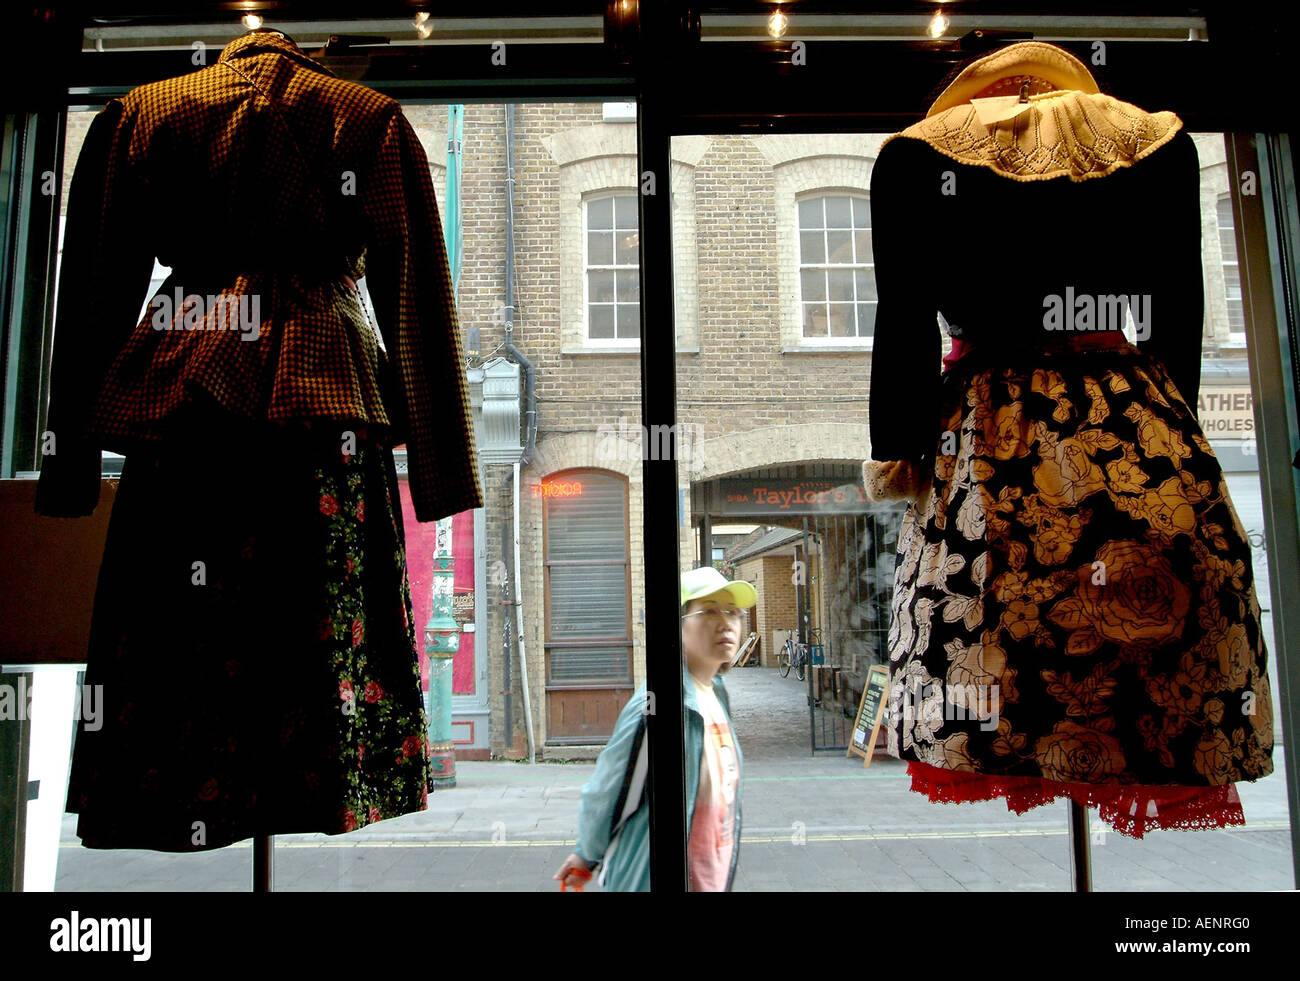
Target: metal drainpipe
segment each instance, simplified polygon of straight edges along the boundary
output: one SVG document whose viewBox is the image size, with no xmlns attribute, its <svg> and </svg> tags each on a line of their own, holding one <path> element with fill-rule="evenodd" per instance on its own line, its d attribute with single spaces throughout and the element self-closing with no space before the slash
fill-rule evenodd
<svg viewBox="0 0 1300 981">
<path fill-rule="evenodd" d="M 532 362 L 513 345 L 514 311 L 514 105 L 506 104 L 506 247 L 505 270 L 505 336 L 504 349 L 521 367 L 525 382 L 524 394 L 527 434 L 524 452 L 502 484 L 513 481 L 514 568 L 512 597 L 516 616 L 515 632 L 520 661 L 521 681 L 530 763 L 535 762 L 536 751 L 532 719 L 530 690 L 526 658 L 526 646 L 523 632 L 520 545 L 520 468 L 531 462 L 535 446 L 536 420 L 535 369 Z"/>
<path fill-rule="evenodd" d="M 511 691 L 512 685 L 512 666 L 513 652 L 511 631 L 512 603 L 511 597 L 513 588 L 508 574 L 501 583 L 501 595 L 499 603 L 502 611 L 503 674 L 504 716 L 505 730 L 510 736 L 510 744 L 513 745 L 513 720 Z M 503 557 L 509 552 L 509 528 L 503 520 L 501 527 L 501 553 Z"/>
<path fill-rule="evenodd" d="M 519 579 L 520 559 L 520 511 L 519 474 L 520 464 L 517 460 L 514 465 L 515 484 L 514 489 L 514 545 L 515 583 L 514 594 L 516 618 L 516 633 L 520 657 L 521 671 L 521 685 L 528 739 L 530 764 L 535 763 L 536 752 L 526 657 L 526 647 L 523 633 L 521 591 Z"/>
<path fill-rule="evenodd" d="M 533 460 L 535 446 L 536 419 L 535 369 L 533 363 L 513 345 L 513 334 L 515 314 L 514 299 L 515 272 L 514 251 L 514 187 L 515 181 L 514 158 L 514 105 L 509 103 L 506 107 L 506 155 L 507 159 L 506 196 L 505 342 L 504 348 L 520 365 L 524 375 L 524 396 L 527 432 L 526 443 L 520 464 L 525 467 Z"/>
</svg>

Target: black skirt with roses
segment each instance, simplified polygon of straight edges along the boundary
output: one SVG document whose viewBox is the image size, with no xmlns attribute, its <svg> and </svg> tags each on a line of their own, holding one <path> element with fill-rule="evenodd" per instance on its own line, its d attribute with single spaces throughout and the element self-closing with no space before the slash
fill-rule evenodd
<svg viewBox="0 0 1300 981">
<path fill-rule="evenodd" d="M 941 437 L 932 464 L 933 481 L 905 513 L 899 544 L 891 625 L 891 685 L 886 722 L 890 753 L 912 762 L 913 788 L 945 802 L 1003 797 L 1018 811 L 1063 796 L 1101 807 L 1103 819 L 1139 837 L 1144 827 L 1207 827 L 1240 822 L 1240 803 L 1231 784 L 1272 772 L 1272 704 L 1248 543 L 1217 461 L 1194 416 L 1161 365 L 1125 342 L 1110 350 L 967 354 L 945 376 Z"/>
<path fill-rule="evenodd" d="M 67 809 L 79 814 L 78 834 L 86 847 L 201 851 L 259 835 L 306 832 L 339 833 L 426 807 L 431 771 L 396 476 L 391 451 L 354 426 L 355 444 L 345 444 L 345 423 L 274 426 L 195 416 L 178 437 L 150 450 L 128 453 L 114 504 L 94 604 L 85 683 L 102 686 L 102 727 L 78 726 Z"/>
</svg>

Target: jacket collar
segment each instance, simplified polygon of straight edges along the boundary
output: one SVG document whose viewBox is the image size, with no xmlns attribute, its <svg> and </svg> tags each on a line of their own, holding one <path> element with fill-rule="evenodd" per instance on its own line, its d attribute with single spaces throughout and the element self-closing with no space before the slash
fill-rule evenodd
<svg viewBox="0 0 1300 981">
<path fill-rule="evenodd" d="M 984 125 L 969 101 L 930 115 L 893 136 L 922 140 L 944 155 L 963 163 L 986 167 L 1002 176 L 1022 182 L 1068 176 L 1073 182 L 1103 176 L 1135 163 L 1172 139 L 1184 125 L 1173 111 L 1149 112 L 1105 94 L 1069 89 L 1029 96 L 1029 108 L 1012 117 Z"/>
<path fill-rule="evenodd" d="M 290 58 L 305 67 L 330 76 L 335 75 L 329 69 L 308 57 L 288 36 L 273 31 L 259 30 L 249 32 L 230 42 L 223 50 L 218 60 L 218 63 L 269 52 L 277 53 Z"/>
</svg>

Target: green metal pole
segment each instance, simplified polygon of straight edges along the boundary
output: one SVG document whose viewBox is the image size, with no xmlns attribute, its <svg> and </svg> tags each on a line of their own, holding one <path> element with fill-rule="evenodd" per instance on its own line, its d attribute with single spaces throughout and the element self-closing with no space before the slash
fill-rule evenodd
<svg viewBox="0 0 1300 981">
<path fill-rule="evenodd" d="M 459 626 L 453 616 L 453 593 L 454 575 L 452 549 L 452 517 L 437 521 L 436 542 L 433 572 L 431 617 L 425 629 L 426 652 L 429 658 L 428 716 L 430 745 L 434 774 L 434 789 L 456 786 L 454 746 L 452 740 L 452 662 L 459 645 Z"/>
<path fill-rule="evenodd" d="M 446 180 L 444 234 L 450 272 L 457 299 L 462 259 L 462 223 L 461 192 L 462 176 L 461 169 L 462 151 L 463 105 L 452 105 L 448 108 Z"/>
</svg>

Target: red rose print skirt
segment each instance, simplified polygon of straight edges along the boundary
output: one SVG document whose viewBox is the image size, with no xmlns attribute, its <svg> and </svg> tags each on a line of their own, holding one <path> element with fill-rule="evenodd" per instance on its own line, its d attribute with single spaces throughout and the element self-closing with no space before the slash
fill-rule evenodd
<svg viewBox="0 0 1300 981">
<path fill-rule="evenodd" d="M 1090 807 L 1117 830 L 1140 838 L 1149 828 L 1200 828 L 1245 823 L 1234 783 L 1272 773 L 1273 711 L 1249 547 L 1217 461 L 1194 416 L 1161 365 L 1125 342 L 1108 350 L 968 353 L 945 374 L 941 432 L 929 484 L 905 513 L 899 541 L 890 633 L 891 681 L 886 720 L 890 753 L 909 761 L 913 789 L 945 802 L 1004 798 L 1017 813 L 1065 796 Z"/>
<path fill-rule="evenodd" d="M 104 686 L 101 728 L 77 727 L 67 809 L 79 814 L 78 833 L 86 847 L 195 851 L 220 847 L 257 835 L 310 832 L 339 833 L 426 807 L 431 772 L 396 476 L 390 449 L 358 432 L 354 448 L 343 443 L 343 422 L 289 426 L 193 425 L 159 449 L 127 454 L 110 522 L 95 600 L 85 683 Z"/>
</svg>

